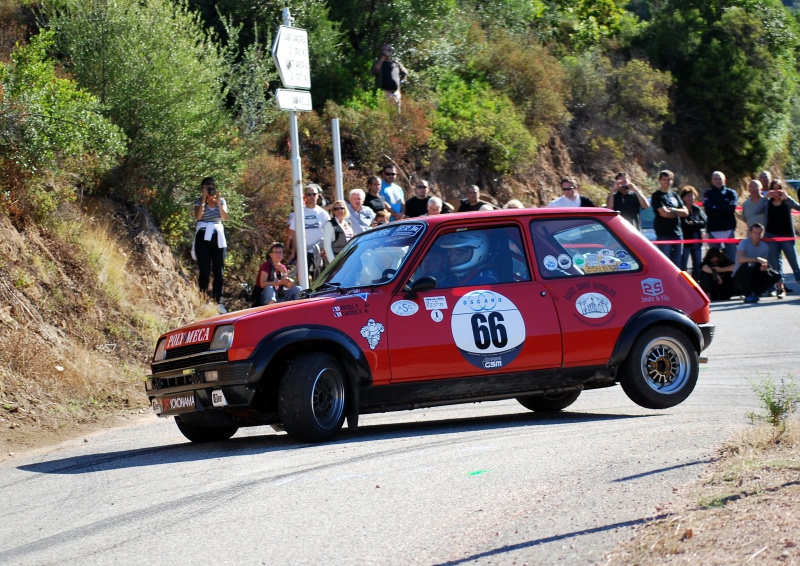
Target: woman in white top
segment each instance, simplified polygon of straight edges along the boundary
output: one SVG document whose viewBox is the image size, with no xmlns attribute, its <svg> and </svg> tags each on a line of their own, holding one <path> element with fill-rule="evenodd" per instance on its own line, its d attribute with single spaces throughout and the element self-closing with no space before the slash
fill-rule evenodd
<svg viewBox="0 0 800 566">
<path fill-rule="evenodd" d="M 212 296 L 218 306 L 218 311 L 223 314 L 226 310 L 222 303 L 222 294 L 224 275 L 224 262 L 227 245 L 222 222 L 228 219 L 227 205 L 225 200 L 216 189 L 215 180 L 211 177 L 206 177 L 201 182 L 202 195 L 194 201 L 194 215 L 196 222 L 196 231 L 192 251 L 192 257 L 198 261 L 199 273 L 199 287 L 201 291 L 207 293 L 211 274 L 213 274 Z"/>
<path fill-rule="evenodd" d="M 331 211 L 332 215 L 331 220 L 326 223 L 323 230 L 324 236 L 324 248 L 327 259 L 329 263 L 333 261 L 334 257 L 343 249 L 349 240 L 353 237 L 354 233 L 352 226 L 349 219 L 349 213 L 345 201 L 341 200 L 334 201 Z"/>
</svg>

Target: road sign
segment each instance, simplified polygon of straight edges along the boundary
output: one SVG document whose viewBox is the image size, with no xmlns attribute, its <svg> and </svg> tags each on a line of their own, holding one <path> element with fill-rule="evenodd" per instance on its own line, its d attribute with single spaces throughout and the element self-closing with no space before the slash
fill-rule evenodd
<svg viewBox="0 0 800 566">
<path fill-rule="evenodd" d="M 312 111 L 312 101 L 310 92 L 298 90 L 282 89 L 276 89 L 275 96 L 280 110 L 301 111 Z"/>
<path fill-rule="evenodd" d="M 290 88 L 311 89 L 307 30 L 281 25 L 278 30 L 272 49 L 272 56 L 284 87 Z"/>
</svg>

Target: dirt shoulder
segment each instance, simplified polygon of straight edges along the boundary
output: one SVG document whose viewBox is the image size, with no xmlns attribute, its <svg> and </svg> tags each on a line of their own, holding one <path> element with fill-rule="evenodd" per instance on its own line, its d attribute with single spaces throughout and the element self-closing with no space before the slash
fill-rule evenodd
<svg viewBox="0 0 800 566">
<path fill-rule="evenodd" d="M 614 565 L 649 564 L 761 564 L 765 563 L 800 564 L 800 424 L 795 420 L 783 435 L 776 438 L 774 430 L 768 425 L 754 427 L 746 431 L 741 437 L 727 443 L 719 452 L 717 461 L 710 465 L 702 478 L 679 489 L 674 500 L 655 511 L 666 518 L 635 528 L 633 537 L 609 555 L 601 564 Z"/>
</svg>

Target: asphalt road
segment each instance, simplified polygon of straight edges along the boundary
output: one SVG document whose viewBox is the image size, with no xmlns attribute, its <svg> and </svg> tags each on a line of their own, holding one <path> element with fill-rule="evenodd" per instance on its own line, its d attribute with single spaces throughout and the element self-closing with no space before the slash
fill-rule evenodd
<svg viewBox="0 0 800 566">
<path fill-rule="evenodd" d="M 759 406 L 747 378 L 796 376 L 799 292 L 782 301 L 769 298 L 754 306 L 731 302 L 712 306 L 717 333 L 695 391 L 683 405 L 664 411 L 644 410 L 630 402 L 619 387 L 584 393 L 570 409 L 554 417 L 531 414 L 513 400 L 362 417 L 358 433 L 343 432 L 334 443 L 305 446 L 267 428 L 243 430 L 228 442 L 191 446 L 171 421 L 149 416 L 137 425 L 112 430 L 10 459 L 0 465 L 0 564 L 429 564 L 596 563 L 619 541 L 630 537 L 630 527 L 659 515 L 658 504 L 670 499 L 674 487 L 695 479 L 721 442 L 749 422 L 746 414 Z"/>
</svg>

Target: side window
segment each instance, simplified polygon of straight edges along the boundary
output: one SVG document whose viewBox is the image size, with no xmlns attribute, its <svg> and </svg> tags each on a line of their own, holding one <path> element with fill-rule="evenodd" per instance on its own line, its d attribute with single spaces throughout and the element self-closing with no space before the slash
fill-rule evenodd
<svg viewBox="0 0 800 566">
<path fill-rule="evenodd" d="M 539 268 L 543 278 L 548 279 L 566 277 L 577 277 L 597 273 L 610 273 L 638 271 L 642 266 L 630 251 L 603 223 L 591 218 L 571 218 L 567 219 L 531 221 L 531 232 Z"/>
<path fill-rule="evenodd" d="M 436 288 L 447 288 L 463 286 L 497 284 L 531 280 L 527 260 L 519 231 L 516 227 L 497 228 L 456 231 L 440 235 L 428 250 L 412 277 L 412 282 L 424 276 L 433 277 L 437 282 Z"/>
</svg>

